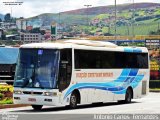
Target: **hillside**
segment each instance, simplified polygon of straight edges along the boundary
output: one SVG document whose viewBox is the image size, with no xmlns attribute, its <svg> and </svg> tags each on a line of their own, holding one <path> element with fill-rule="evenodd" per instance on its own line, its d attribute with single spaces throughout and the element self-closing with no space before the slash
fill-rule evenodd
<svg viewBox="0 0 160 120">
<path fill-rule="evenodd" d="M 85 14 L 94 15 L 109 13 L 112 13 L 115 9 L 114 5 L 109 5 L 111 6 L 106 6 L 92 7 L 88 8 L 88 11 L 87 8 L 80 9 L 68 11 L 62 12 L 64 14 L 81 15 L 87 15 Z M 117 11 L 121 12 L 122 11 L 134 9 L 136 10 L 139 9 L 146 9 L 154 7 L 160 7 L 160 4 L 156 3 L 135 3 L 134 5 L 132 4 L 125 4 L 117 5 Z"/>
<path fill-rule="evenodd" d="M 28 20 L 41 19 L 43 20 L 41 21 L 46 21 L 46 20 L 50 22 L 53 21 L 60 21 L 61 23 L 74 24 L 83 24 L 84 20 L 86 20 L 87 18 L 87 13 L 88 15 L 88 19 L 90 20 L 94 19 L 95 18 L 99 18 L 100 15 L 100 19 L 107 18 L 112 15 L 113 17 L 114 9 L 114 5 L 109 5 L 111 6 L 106 6 L 92 7 L 87 9 L 87 8 L 80 9 L 68 11 L 62 12 L 60 14 L 50 13 L 44 13 L 40 15 L 34 17 L 28 18 Z M 135 9 L 136 16 L 138 13 L 140 17 L 147 16 L 144 10 L 146 10 L 160 8 L 160 4 L 156 3 L 135 3 L 133 7 L 133 5 L 134 4 L 125 4 L 117 5 L 117 16 L 120 17 L 126 17 L 126 19 L 128 19 L 132 17 L 133 8 Z M 154 12 L 154 15 L 160 15 L 160 10 L 156 11 L 157 12 L 151 11 Z M 106 17 L 102 17 L 103 15 L 104 13 L 104 16 L 108 16 Z M 149 13 L 150 15 L 148 16 L 151 16 L 151 14 Z M 153 15 L 152 17 L 154 17 Z"/>
<path fill-rule="evenodd" d="M 111 6 L 104 6 L 94 7 L 86 8 L 68 11 L 65 11 L 58 14 L 52 13 L 44 13 L 40 15 L 25 19 L 27 20 L 27 24 L 32 26 L 35 27 L 50 26 L 53 21 L 59 23 L 63 25 L 64 29 L 67 29 L 67 32 L 73 31 L 78 33 L 79 32 L 84 31 L 90 34 L 94 34 L 98 32 L 103 34 L 107 33 L 114 34 L 114 26 L 115 22 L 114 9 L 115 11 L 114 5 L 109 5 Z M 156 3 L 135 3 L 134 5 L 132 4 L 125 4 L 117 5 L 117 20 L 116 24 L 117 28 L 117 34 L 120 35 L 132 35 L 133 33 L 133 25 L 135 30 L 134 34 L 137 35 L 146 35 L 150 33 L 152 31 L 159 29 L 160 25 L 160 4 Z M 90 26 L 87 25 L 90 24 Z"/>
</svg>

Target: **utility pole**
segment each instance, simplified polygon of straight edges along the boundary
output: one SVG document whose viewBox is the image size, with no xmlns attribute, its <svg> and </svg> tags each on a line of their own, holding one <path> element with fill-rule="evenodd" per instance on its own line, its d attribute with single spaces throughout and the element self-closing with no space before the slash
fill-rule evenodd
<svg viewBox="0 0 160 120">
<path fill-rule="evenodd" d="M 60 15 L 61 15 L 59 11 L 58 17 L 59 25 L 60 23 Z"/>
<path fill-rule="evenodd" d="M 132 19 L 132 40 L 133 40 L 135 36 L 134 29 L 135 16 L 135 5 L 134 0 L 133 0 L 133 4 L 132 2 L 133 6 Z"/>
<path fill-rule="evenodd" d="M 87 7 L 87 24 L 89 27 L 89 18 L 88 13 L 89 15 L 88 11 L 88 8 L 93 5 L 85 5 L 83 6 Z"/>
<path fill-rule="evenodd" d="M 11 7 L 11 16 L 10 14 L 11 21 L 12 23 L 12 5 Z"/>
<path fill-rule="evenodd" d="M 117 21 L 117 5 L 116 0 L 115 1 L 115 44 L 117 44 L 117 38 L 116 33 L 117 35 L 117 29 L 116 25 Z"/>
<path fill-rule="evenodd" d="M 127 31 L 127 35 L 128 37 L 130 33 L 129 32 L 129 23 L 127 23 L 126 26 Z"/>
<path fill-rule="evenodd" d="M 61 24 L 60 26 L 61 23 L 60 18 L 61 20 L 60 16 L 61 18 L 60 14 L 61 15 L 59 11 L 58 18 L 59 19 L 58 22 L 59 20 L 57 27 L 57 32 L 56 41 L 58 36 L 59 38 L 60 36 L 60 28 Z"/>
</svg>

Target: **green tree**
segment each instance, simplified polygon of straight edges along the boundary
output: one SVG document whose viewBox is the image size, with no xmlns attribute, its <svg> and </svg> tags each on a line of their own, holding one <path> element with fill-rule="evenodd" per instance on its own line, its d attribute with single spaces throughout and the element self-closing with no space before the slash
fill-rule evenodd
<svg viewBox="0 0 160 120">
<path fill-rule="evenodd" d="M 160 29 L 156 31 L 152 31 L 151 30 L 150 35 L 160 35 Z"/>
<path fill-rule="evenodd" d="M 6 35 L 4 34 L 1 35 L 2 40 L 6 40 Z"/>
<path fill-rule="evenodd" d="M 45 33 L 45 31 L 44 30 L 40 30 L 40 28 L 38 27 L 36 28 L 34 28 L 28 32 L 35 33 L 41 33 L 43 36 Z"/>
<path fill-rule="evenodd" d="M 28 32 L 35 33 L 40 33 L 40 28 L 38 27 L 36 28 L 34 28 Z"/>
<path fill-rule="evenodd" d="M 11 21 L 11 17 L 10 13 L 7 13 L 4 17 L 5 22 L 10 22 Z"/>
</svg>

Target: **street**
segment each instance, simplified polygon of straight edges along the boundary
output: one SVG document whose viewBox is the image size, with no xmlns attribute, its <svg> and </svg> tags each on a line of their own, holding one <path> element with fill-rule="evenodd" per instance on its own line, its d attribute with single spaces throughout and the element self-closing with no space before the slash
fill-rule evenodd
<svg viewBox="0 0 160 120">
<path fill-rule="evenodd" d="M 144 97 L 140 99 L 133 99 L 131 104 L 120 104 L 116 102 L 107 103 L 101 104 L 81 105 L 76 109 L 71 110 L 65 107 L 50 107 L 46 106 L 40 111 L 34 111 L 31 106 L 27 107 L 13 108 L 6 109 L 2 109 L 1 113 L 2 112 L 6 112 L 15 113 L 15 114 L 19 113 L 24 114 L 22 113 L 28 114 L 26 113 L 33 114 L 31 113 L 42 114 L 122 114 L 137 114 L 135 113 L 142 114 L 148 114 L 148 113 L 152 114 L 159 113 L 160 115 L 160 93 L 149 93 L 149 95 Z"/>
<path fill-rule="evenodd" d="M 9 119 L 16 120 L 76 120 L 97 120 L 103 119 L 108 120 L 116 120 L 114 119 L 121 120 L 128 120 L 133 119 L 131 120 L 138 119 L 143 119 L 156 120 L 160 119 L 160 93 L 149 93 L 149 95 L 140 99 L 132 100 L 134 101 L 130 104 L 120 104 L 116 102 L 107 103 L 101 104 L 83 105 L 79 105 L 77 109 L 72 109 L 72 110 L 65 107 L 46 107 L 46 106 L 40 111 L 34 111 L 31 106 L 25 107 L 15 108 L 1 109 L 0 114 L 0 118 L 2 118 L 2 120 L 11 120 Z"/>
</svg>

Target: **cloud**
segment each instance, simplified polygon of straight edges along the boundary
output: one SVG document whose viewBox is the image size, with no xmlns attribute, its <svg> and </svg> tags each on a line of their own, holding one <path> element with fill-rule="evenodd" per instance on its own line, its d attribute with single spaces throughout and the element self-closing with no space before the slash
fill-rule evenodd
<svg viewBox="0 0 160 120">
<path fill-rule="evenodd" d="M 21 17 L 21 16 L 25 17 L 29 17 L 38 15 L 44 13 L 56 13 L 64 11 L 72 10 L 81 8 L 85 8 L 84 4 L 85 5 L 88 4 L 93 6 L 91 7 L 101 6 L 110 5 L 114 5 L 115 0 L 0 0 L 0 13 L 4 14 L 9 13 L 11 12 L 11 8 L 12 8 L 12 15 L 17 17 Z M 8 6 L 3 4 L 4 1 L 19 1 L 24 3 L 22 5 L 12 6 Z M 135 2 L 155 2 L 160 3 L 160 0 L 134 0 L 134 1 Z M 117 0 L 117 4 L 128 3 L 133 3 L 133 0 Z"/>
</svg>

